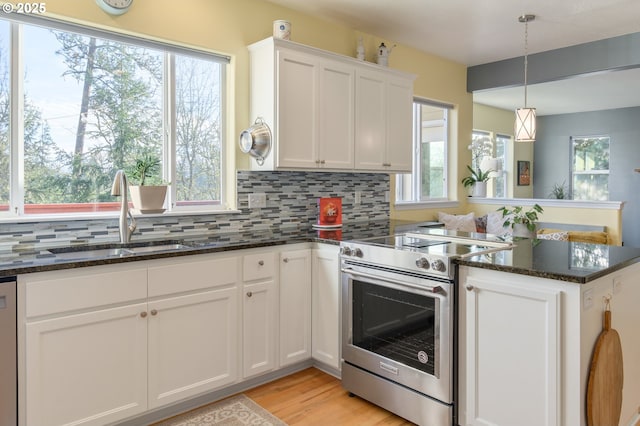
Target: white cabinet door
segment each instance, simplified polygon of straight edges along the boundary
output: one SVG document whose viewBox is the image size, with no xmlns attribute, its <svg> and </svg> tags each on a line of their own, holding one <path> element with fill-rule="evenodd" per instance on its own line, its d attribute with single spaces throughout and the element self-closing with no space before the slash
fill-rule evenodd
<svg viewBox="0 0 640 426">
<path fill-rule="evenodd" d="M 276 308 L 275 283 L 273 279 L 250 284 L 244 283 L 243 291 L 243 374 L 245 378 L 273 370 L 276 365 L 276 342 L 277 336 L 276 331 L 277 313 Z"/>
<path fill-rule="evenodd" d="M 238 362 L 237 338 L 239 331 L 237 312 L 237 287 L 215 290 L 175 297 L 149 302 L 148 307 L 149 317 L 148 336 L 149 408 L 154 408 L 235 382 L 237 380 Z"/>
<path fill-rule="evenodd" d="M 26 419 L 20 423 L 27 425 L 102 425 L 144 412 L 147 408 L 147 319 L 140 315 L 146 312 L 146 303 L 125 306 L 37 321 L 31 321 L 26 323 Z"/>
<path fill-rule="evenodd" d="M 410 172 L 412 168 L 412 116 L 413 80 L 369 69 L 358 69 L 356 73 L 356 107 L 355 169 L 378 170 L 398 172 Z"/>
<path fill-rule="evenodd" d="M 276 118 L 277 140 L 277 167 L 288 168 L 316 168 L 317 134 L 316 128 L 317 114 L 316 110 L 318 101 L 317 76 L 318 69 L 317 60 L 310 56 L 286 50 L 277 50 L 278 60 L 277 79 Z"/>
<path fill-rule="evenodd" d="M 311 358 L 311 249 L 284 251 L 280 255 L 280 287 L 279 291 L 280 297 L 279 321 L 280 333 L 280 366 L 288 365 Z"/>
<path fill-rule="evenodd" d="M 483 280 L 469 278 L 462 289 L 466 302 L 466 412 L 468 425 L 484 425 L 552 426 L 560 424 L 560 373 L 561 347 L 560 342 L 561 290 L 531 286 L 525 284 Z"/>
<path fill-rule="evenodd" d="M 336 370 L 340 370 L 340 291 L 339 246 L 328 246 L 313 250 L 312 263 L 312 358 Z"/>
<path fill-rule="evenodd" d="M 392 76 L 387 76 L 387 98 L 385 103 L 387 110 L 386 160 L 389 168 L 395 171 L 402 171 L 411 172 L 412 168 L 412 116 L 413 94 L 413 82 L 404 78 L 400 78 Z"/>
<path fill-rule="evenodd" d="M 354 169 L 354 132 L 355 98 L 355 70 L 353 66 L 334 61 L 324 59 L 320 61 L 319 69 L 318 118 L 317 122 L 318 138 L 318 151 L 317 158 L 320 162 L 320 167 L 335 169 Z"/>
<path fill-rule="evenodd" d="M 384 170 L 386 162 L 386 110 L 385 106 L 386 90 L 385 77 L 383 73 L 367 69 L 357 69 L 356 74 L 356 101 L 355 134 L 355 169 Z"/>
</svg>

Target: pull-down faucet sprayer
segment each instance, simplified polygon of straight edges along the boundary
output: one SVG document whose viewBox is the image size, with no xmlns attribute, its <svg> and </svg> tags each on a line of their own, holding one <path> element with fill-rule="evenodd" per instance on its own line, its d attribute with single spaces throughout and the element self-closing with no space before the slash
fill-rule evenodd
<svg viewBox="0 0 640 426">
<path fill-rule="evenodd" d="M 119 221 L 119 225 L 120 243 L 127 243 L 131 241 L 131 236 L 137 226 L 135 219 L 129 210 L 127 192 L 127 179 L 123 170 L 118 170 L 114 178 L 111 193 L 112 196 L 121 196 L 121 205 Z M 131 224 L 128 223 L 128 216 L 131 220 Z"/>
</svg>

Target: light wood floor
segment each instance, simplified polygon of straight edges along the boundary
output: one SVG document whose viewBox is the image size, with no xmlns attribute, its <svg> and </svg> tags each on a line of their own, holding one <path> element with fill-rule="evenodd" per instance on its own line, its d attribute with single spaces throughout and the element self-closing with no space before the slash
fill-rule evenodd
<svg viewBox="0 0 640 426">
<path fill-rule="evenodd" d="M 407 421 L 358 397 L 349 397 L 348 392 L 343 389 L 339 380 L 315 368 L 309 368 L 300 372 L 244 392 L 250 398 L 286 423 L 291 426 L 298 425 L 366 426 L 373 425 L 414 425 Z"/>
</svg>

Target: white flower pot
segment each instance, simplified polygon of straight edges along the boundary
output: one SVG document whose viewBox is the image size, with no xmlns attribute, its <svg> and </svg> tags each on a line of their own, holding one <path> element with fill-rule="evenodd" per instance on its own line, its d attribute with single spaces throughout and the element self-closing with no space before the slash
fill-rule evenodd
<svg viewBox="0 0 640 426">
<path fill-rule="evenodd" d="M 133 185 L 129 187 L 134 210 L 138 213 L 161 213 L 165 211 L 164 204 L 166 196 L 167 185 L 153 186 L 148 185 L 142 186 Z"/>
<path fill-rule="evenodd" d="M 515 237 L 519 237 L 530 238 L 532 239 L 536 236 L 535 228 L 534 231 L 530 231 L 527 227 L 527 225 L 519 223 L 515 223 L 517 224 L 513 224 L 513 234 L 511 234 Z"/>
<path fill-rule="evenodd" d="M 474 197 L 486 197 L 487 193 L 487 182 L 475 182 L 475 183 L 472 188 L 472 194 L 470 194 Z"/>
</svg>

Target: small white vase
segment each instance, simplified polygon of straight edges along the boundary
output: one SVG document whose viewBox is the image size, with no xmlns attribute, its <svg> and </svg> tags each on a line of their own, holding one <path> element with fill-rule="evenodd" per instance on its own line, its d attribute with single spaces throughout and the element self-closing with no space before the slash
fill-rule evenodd
<svg viewBox="0 0 640 426">
<path fill-rule="evenodd" d="M 485 182 L 481 182 L 477 181 L 473 186 L 472 193 L 472 197 L 486 197 L 487 193 L 487 183 Z"/>
<path fill-rule="evenodd" d="M 513 225 L 513 236 L 518 237 L 530 238 L 531 239 L 535 238 L 536 234 L 535 230 L 531 231 L 528 229 L 526 224 L 516 223 L 514 224 Z"/>
</svg>

